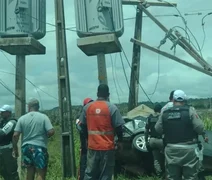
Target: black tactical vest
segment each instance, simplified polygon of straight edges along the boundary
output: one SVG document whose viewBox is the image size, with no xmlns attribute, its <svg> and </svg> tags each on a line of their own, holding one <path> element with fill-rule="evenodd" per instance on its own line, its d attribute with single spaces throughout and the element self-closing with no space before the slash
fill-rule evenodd
<svg viewBox="0 0 212 180">
<path fill-rule="evenodd" d="M 166 144 L 169 143 L 181 143 L 191 141 L 199 136 L 196 135 L 198 134 L 194 132 L 193 128 L 192 121 L 189 114 L 189 106 L 175 106 L 165 111 L 164 110 L 162 118 L 164 134 L 164 140 Z"/>
<path fill-rule="evenodd" d="M 150 137 L 159 138 L 161 138 L 161 135 L 160 134 L 156 132 L 155 128 L 155 124 L 157 123 L 159 116 L 159 115 L 156 116 L 150 115 L 148 119 L 149 128 L 150 132 Z"/>
<path fill-rule="evenodd" d="M 14 130 L 12 131 L 8 134 L 2 138 L 0 140 L 0 146 L 2 146 L 10 144 L 12 141 Z M 3 120 L 0 122 L 0 126 L 1 130 L 10 120 L 15 120 L 17 123 L 17 120 L 15 119 L 11 119 L 7 121 Z"/>
</svg>

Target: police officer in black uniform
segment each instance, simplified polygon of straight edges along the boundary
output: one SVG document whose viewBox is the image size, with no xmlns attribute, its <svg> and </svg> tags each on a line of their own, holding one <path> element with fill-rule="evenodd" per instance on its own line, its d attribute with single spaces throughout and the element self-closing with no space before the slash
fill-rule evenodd
<svg viewBox="0 0 212 180">
<path fill-rule="evenodd" d="M 200 155 L 198 145 L 198 135 L 204 135 L 204 127 L 203 123 L 197 114 L 194 108 L 190 106 L 186 105 L 185 101 L 187 100 L 186 94 L 181 90 L 176 90 L 174 93 L 174 106 L 164 111 L 159 118 L 159 119 L 155 126 L 156 131 L 161 134 L 164 134 L 165 153 L 165 157 L 167 174 L 167 179 L 172 180 L 188 179 L 196 180 L 198 179 L 199 163 L 199 159 Z"/>
<path fill-rule="evenodd" d="M 154 108 L 154 113 L 152 114 L 148 117 L 145 129 L 145 139 L 147 148 L 152 151 L 153 156 L 154 160 L 154 164 L 155 172 L 158 177 L 162 177 L 164 174 L 164 160 L 163 147 L 163 143 L 162 136 L 158 133 L 157 133 L 155 129 L 155 125 L 158 120 L 162 107 L 160 104 L 156 104 Z"/>
<path fill-rule="evenodd" d="M 12 156 L 12 139 L 14 131 L 15 125 L 16 127 L 17 120 L 11 118 L 12 113 L 12 109 L 11 106 L 7 105 L 4 105 L 4 106 L 0 108 L 1 115 L 0 126 L 0 175 L 6 180 L 19 180 L 18 172 L 17 171 L 18 167 L 17 163 L 17 159 Z"/>
</svg>

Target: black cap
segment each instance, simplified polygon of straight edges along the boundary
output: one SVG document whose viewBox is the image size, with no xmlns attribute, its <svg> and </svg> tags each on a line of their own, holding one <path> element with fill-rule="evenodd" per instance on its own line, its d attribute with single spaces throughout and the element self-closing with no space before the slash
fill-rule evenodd
<svg viewBox="0 0 212 180">
<path fill-rule="evenodd" d="M 161 104 L 156 104 L 154 108 L 155 113 L 156 112 L 159 112 L 160 113 L 162 108 Z"/>
<path fill-rule="evenodd" d="M 100 84 L 98 87 L 97 92 L 99 97 L 108 97 L 109 95 L 109 88 L 107 84 Z"/>
</svg>

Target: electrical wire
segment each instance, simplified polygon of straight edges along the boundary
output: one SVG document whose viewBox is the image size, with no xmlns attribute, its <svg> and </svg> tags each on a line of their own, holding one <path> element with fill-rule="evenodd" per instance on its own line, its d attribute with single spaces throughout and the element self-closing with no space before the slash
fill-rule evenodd
<svg viewBox="0 0 212 180">
<path fill-rule="evenodd" d="M 150 103 L 154 104 L 151 100 L 146 92 L 142 86 L 139 80 L 139 77 L 135 76 L 136 79 L 139 84 L 140 87 L 147 98 L 150 102 Z M 129 61 L 127 56 L 122 46 L 121 45 L 121 49 L 125 57 L 125 59 L 126 59 L 128 64 L 130 68 L 132 68 Z"/>
<path fill-rule="evenodd" d="M 40 102 L 41 109 L 43 109 L 43 104 L 41 96 L 38 90 L 42 91 L 42 92 L 51 97 L 57 100 L 58 99 L 48 93 L 44 91 L 40 88 L 38 87 L 31 81 L 27 78 L 25 77 L 26 80 L 35 88 L 36 92 L 38 95 Z M 2 50 L 1 51 L 2 53 L 11 65 L 16 69 L 16 67 L 10 60 Z M 15 93 L 10 90 L 8 90 L 10 89 L 5 87 L 7 86 L 4 86 L 6 89 L 14 95 L 15 95 L 15 97 L 19 99 L 20 101 L 20 99 Z M 5 72 L 4 73 L 10 74 L 15 76 L 17 74 Z M 2 82 L 1 84 L 3 85 Z M 3 72 L 2 70 L 1 72 Z"/>
<path fill-rule="evenodd" d="M 26 79 L 27 81 L 38 89 L 38 90 L 42 91 L 42 92 L 50 97 L 51 97 L 56 100 L 59 100 L 57 98 L 44 91 L 40 88 L 38 87 L 32 82 L 27 78 Z M 0 70 L 1 73 L 9 74 L 15 76 L 17 75 L 14 73 L 9 72 Z"/>
<path fill-rule="evenodd" d="M 117 78 L 116 64 L 117 60 L 117 54 L 116 52 L 114 62 L 114 66 L 115 78 L 120 91 L 122 92 L 123 95 L 124 93 L 121 87 Z"/>
<path fill-rule="evenodd" d="M 111 64 L 112 68 L 112 74 L 115 87 L 118 99 L 120 105 L 121 100 L 120 102 L 120 99 L 119 92 L 118 91 L 116 81 L 115 79 L 114 68 L 112 56 L 110 53 Z"/>
<path fill-rule="evenodd" d="M 202 52 L 199 44 L 196 38 L 190 29 L 187 25 L 187 21 L 185 19 L 182 15 L 182 14 L 178 8 L 169 2 L 168 2 L 164 0 L 158 0 L 158 1 L 166 3 L 174 7 L 177 11 L 182 19 L 183 22 L 185 26 L 185 31 L 187 32 L 187 30 L 188 30 L 194 39 L 197 45 L 198 49 L 199 52 L 201 57 L 203 58 Z M 185 34 L 187 35 L 188 33 Z"/>
<path fill-rule="evenodd" d="M 58 101 L 58 99 L 47 92 L 43 90 L 37 86 L 30 80 L 27 78 L 25 78 L 29 83 L 39 90 L 42 91 L 42 92 L 50 97 L 51 97 L 56 100 Z M 8 61 L 9 61 L 14 68 L 16 68 L 16 67 L 10 60 L 6 55 L 4 52 L 5 51 L 0 50 Z M 4 71 L 0 71 L 1 72 L 2 72 L 16 76 L 14 75 L 16 74 L 8 72 Z"/>
<path fill-rule="evenodd" d="M 158 54 L 158 74 L 156 83 L 154 89 L 152 93 L 148 94 L 149 95 L 153 96 L 155 93 L 157 89 L 160 77 L 160 54 Z"/>
<path fill-rule="evenodd" d="M 127 83 L 127 85 L 131 94 L 132 94 L 129 82 L 127 76 L 125 69 L 123 60 L 122 55 L 123 54 L 119 53 L 121 61 L 122 67 L 124 73 L 125 79 Z"/>
<path fill-rule="evenodd" d="M 12 94 L 19 100 L 21 101 L 21 99 L 8 87 L 2 79 L 0 79 L 0 84 L 7 90 Z"/>
<path fill-rule="evenodd" d="M 37 89 L 37 88 L 32 82 L 28 80 L 35 88 L 36 91 L 39 97 L 41 108 L 42 109 L 43 109 L 43 105 L 42 100 L 40 94 Z M 6 58 L 10 63 L 11 65 L 12 63 L 12 65 L 16 70 L 17 68 L 16 67 L 9 59 L 5 54 L 3 51 L 1 51 Z M 22 71 L 21 73 L 23 73 Z M 27 79 L 26 77 L 25 79 Z"/>
<path fill-rule="evenodd" d="M 176 14 L 161 14 L 157 15 L 154 15 L 154 17 L 180 17 L 180 15 Z M 199 16 L 203 14 L 201 12 L 197 12 L 197 13 L 190 14 L 186 13 L 183 15 L 188 16 Z M 71 27 L 65 28 L 66 30 L 70 30 L 74 32 L 77 32 L 77 30 L 72 30 L 77 28 L 75 27 L 77 26 L 73 26 Z M 134 17 L 127 17 L 129 18 L 124 18 L 124 22 L 125 21 L 131 20 L 136 18 Z M 49 33 L 57 31 L 55 29 L 53 30 L 47 30 L 46 33 Z M 149 18 L 148 16 L 144 15 L 141 17 L 145 18 Z M 50 23 L 47 24 L 53 26 L 55 27 L 56 26 Z"/>
<path fill-rule="evenodd" d="M 206 36 L 205 27 L 205 25 L 204 27 L 205 23 L 204 20 L 207 16 L 212 15 L 212 12 L 208 13 L 203 17 L 201 21 L 202 23 L 203 37 L 203 42 L 201 48 L 202 51 L 205 43 Z"/>
</svg>

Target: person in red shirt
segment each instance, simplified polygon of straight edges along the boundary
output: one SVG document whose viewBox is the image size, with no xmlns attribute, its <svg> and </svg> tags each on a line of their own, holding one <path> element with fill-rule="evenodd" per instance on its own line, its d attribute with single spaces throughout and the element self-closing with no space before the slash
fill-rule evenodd
<svg viewBox="0 0 212 180">
<path fill-rule="evenodd" d="M 113 104 L 108 101 L 110 93 L 109 92 L 109 87 L 105 84 L 99 84 L 97 92 L 97 100 L 90 103 L 85 106 L 79 119 L 82 123 L 81 125 L 83 133 L 87 136 L 88 140 L 87 165 L 84 180 L 111 180 L 114 172 L 115 160 L 115 142 L 114 137 L 116 133 L 118 140 L 118 145 L 120 148 L 121 144 L 123 135 L 122 126 L 125 123 L 117 107 Z"/>
<path fill-rule="evenodd" d="M 82 134 L 82 130 L 80 126 L 81 122 L 78 118 L 76 121 L 76 127 L 79 133 L 80 137 L 80 165 L 78 175 L 78 180 L 82 180 L 84 179 L 85 171 L 87 163 L 87 140 L 83 133 Z M 83 107 L 94 100 L 90 99 L 92 98 L 85 98 L 83 101 Z"/>
</svg>

